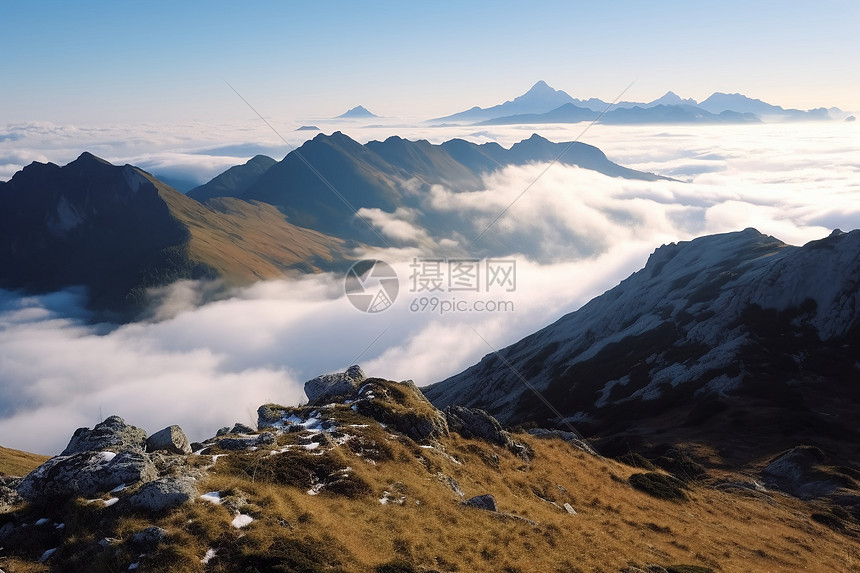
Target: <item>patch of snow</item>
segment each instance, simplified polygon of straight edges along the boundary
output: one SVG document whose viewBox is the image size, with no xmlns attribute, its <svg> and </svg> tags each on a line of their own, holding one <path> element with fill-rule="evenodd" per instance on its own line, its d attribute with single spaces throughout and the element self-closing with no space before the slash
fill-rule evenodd
<svg viewBox="0 0 860 573">
<path fill-rule="evenodd" d="M 325 485 L 321 483 L 317 483 L 312 486 L 307 492 L 308 495 L 316 495 L 320 493 L 324 486 Z"/>
<path fill-rule="evenodd" d="M 220 494 L 217 490 L 212 492 L 208 492 L 199 496 L 203 500 L 216 504 L 221 505 L 222 501 Z"/>
<path fill-rule="evenodd" d="M 109 493 L 117 493 L 124 490 L 126 486 L 127 485 L 123 483 L 111 490 L 110 491 Z"/>
<path fill-rule="evenodd" d="M 38 561 L 43 562 L 50 558 L 57 549 L 58 548 L 53 548 L 45 551 L 42 555 Z"/>
<path fill-rule="evenodd" d="M 47 518 L 41 518 L 35 522 L 36 527 L 37 526 L 40 526 L 45 524 L 49 522 L 49 519 Z"/>
<path fill-rule="evenodd" d="M 61 530 L 65 528 L 65 523 L 57 523 L 59 524 L 55 524 L 55 528 L 59 530 Z"/>
<path fill-rule="evenodd" d="M 98 453 L 99 456 L 104 463 L 108 463 L 116 457 L 116 453 L 114 452 L 107 451 L 103 451 Z"/>
<path fill-rule="evenodd" d="M 104 505 L 105 507 L 109 507 L 115 504 L 119 501 L 119 498 L 115 497 L 113 497 L 107 500 L 104 500 Z"/>
<path fill-rule="evenodd" d="M 208 564 L 209 561 L 215 557 L 217 553 L 215 549 L 211 548 L 209 548 L 206 553 L 205 556 L 199 561 L 203 564 Z"/>
<path fill-rule="evenodd" d="M 247 526 L 255 520 L 250 515 L 238 513 L 231 523 L 234 528 L 242 528 Z"/>
<path fill-rule="evenodd" d="M 139 562 L 134 562 L 129 565 L 128 570 L 136 570 L 139 566 Z"/>
</svg>

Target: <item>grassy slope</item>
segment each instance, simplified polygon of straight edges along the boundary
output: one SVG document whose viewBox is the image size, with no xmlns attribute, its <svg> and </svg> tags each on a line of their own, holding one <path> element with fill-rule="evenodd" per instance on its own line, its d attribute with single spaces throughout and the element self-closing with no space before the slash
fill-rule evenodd
<svg viewBox="0 0 860 573">
<path fill-rule="evenodd" d="M 386 571 L 618 572 L 626 566 L 690 564 L 725 572 L 772 571 L 851 571 L 860 566 L 860 547 L 854 522 L 840 533 L 813 520 L 811 514 L 827 510 L 775 492 L 764 494 L 742 490 L 719 491 L 702 482 L 690 485 L 684 502 L 664 501 L 631 488 L 627 480 L 637 469 L 589 455 L 560 440 L 543 440 L 516 434 L 535 451 L 530 464 L 496 445 L 452 435 L 435 448 L 422 447 L 400 434 L 393 433 L 344 406 L 331 413 L 345 433 L 360 437 L 362 448 L 332 445 L 308 452 L 298 449 L 271 456 L 268 451 L 234 453 L 218 458 L 213 472 L 200 491 L 219 491 L 225 499 L 242 499 L 242 510 L 256 519 L 241 530 L 230 526 L 235 513 L 227 507 L 199 500 L 162 516 L 133 515 L 118 505 L 105 508 L 82 502 L 68 505 L 56 519 L 66 523 L 62 539 L 45 540 L 30 552 L 0 560 L 5 571 L 48 570 L 36 562 L 44 546 L 62 546 L 54 560 L 63 558 L 64 546 L 72 556 L 105 537 L 117 540 L 114 551 L 102 553 L 76 568 L 74 559 L 61 562 L 65 570 L 123 570 L 138 560 L 142 571 L 198 572 L 259 571 L 385 571 L 379 567 L 399 561 L 403 568 Z M 306 468 L 321 464 L 351 469 L 349 482 L 338 494 L 327 490 L 309 496 Z M 146 558 L 127 542 L 132 534 L 155 523 L 170 533 L 168 542 Z M 502 515 L 466 507 L 439 475 L 455 478 L 467 498 L 492 492 Z M 28 524 L 46 511 L 21 509 L 16 518 Z M 297 443 L 301 434 L 280 435 L 276 448 Z M 403 504 L 380 504 L 386 491 Z M 200 561 L 211 547 L 218 551 L 206 566 Z M 579 512 L 573 516 L 560 508 L 567 502 Z M 206 462 L 210 456 L 196 456 L 196 463 Z M 724 472 L 711 479 L 738 476 Z"/>
<path fill-rule="evenodd" d="M 194 262 L 201 262 L 217 270 L 231 284 L 245 284 L 262 279 L 282 278 L 291 270 L 315 271 L 344 257 L 345 249 L 341 240 L 290 224 L 276 208 L 266 204 L 222 197 L 204 205 L 164 185 L 150 176 L 151 181 L 158 187 L 161 198 L 166 202 L 174 216 L 190 230 L 189 255 Z"/>
<path fill-rule="evenodd" d="M 46 461 L 48 457 L 12 449 L 5 448 L 0 445 L 0 476 L 24 476 L 37 467 Z"/>
</svg>

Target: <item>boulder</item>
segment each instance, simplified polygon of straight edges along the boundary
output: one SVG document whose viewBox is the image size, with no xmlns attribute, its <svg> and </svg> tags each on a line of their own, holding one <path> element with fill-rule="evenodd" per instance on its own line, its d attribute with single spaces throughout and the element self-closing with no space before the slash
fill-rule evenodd
<svg viewBox="0 0 860 573">
<path fill-rule="evenodd" d="M 348 394 L 355 390 L 366 380 L 366 376 L 358 365 L 352 365 L 345 372 L 321 375 L 306 382 L 304 386 L 305 393 L 308 398 L 310 404 L 317 404 L 326 399 L 326 398 Z"/>
<path fill-rule="evenodd" d="M 156 512 L 174 508 L 193 500 L 199 495 L 195 480 L 188 477 L 166 477 L 152 481 L 144 485 L 134 494 L 128 498 L 128 503 L 133 507 L 147 511 Z"/>
<path fill-rule="evenodd" d="M 448 407 L 444 410 L 449 430 L 458 433 L 466 438 L 478 438 L 505 447 L 512 441 L 508 432 L 504 430 L 499 422 L 484 410 L 453 405 Z"/>
<path fill-rule="evenodd" d="M 514 441 L 511 436 L 492 415 L 483 410 L 475 408 L 468 408 L 456 405 L 452 405 L 443 410 L 449 430 L 458 433 L 466 438 L 478 438 L 505 448 L 528 461 L 532 453 L 529 447 Z"/>
<path fill-rule="evenodd" d="M 131 539 L 131 543 L 140 549 L 149 550 L 153 549 L 166 539 L 169 535 L 168 531 L 160 527 L 154 526 L 150 526 L 132 535 Z"/>
<path fill-rule="evenodd" d="M 150 436 L 146 441 L 146 452 L 164 451 L 170 453 L 181 455 L 186 455 L 192 453 L 192 449 L 186 436 L 182 429 L 177 425 L 172 425 Z"/>
<path fill-rule="evenodd" d="M 234 434 L 248 434 L 255 433 L 256 429 L 244 424 L 240 423 L 236 423 L 232 428 L 229 433 Z"/>
<path fill-rule="evenodd" d="M 269 432 L 264 432 L 257 435 L 231 438 L 223 438 L 217 441 L 217 446 L 224 450 L 235 451 L 246 450 L 264 445 L 269 445 L 275 443 L 275 436 Z"/>
<path fill-rule="evenodd" d="M 101 452 L 81 452 L 70 455 L 54 457 L 25 477 L 18 487 L 18 493 L 27 501 L 35 503 L 47 503 L 64 500 L 79 496 L 90 496 L 109 491 L 119 485 L 153 480 L 157 475 L 156 468 L 146 454 L 137 452 L 123 452 L 118 454 L 108 451 Z"/>
<path fill-rule="evenodd" d="M 497 510 L 496 502 L 494 498 L 491 494 L 486 494 L 473 497 L 463 502 L 465 505 L 489 511 L 496 512 Z"/>
<path fill-rule="evenodd" d="M 142 453 L 146 452 L 146 432 L 139 428 L 126 424 L 123 419 L 118 416 L 111 416 L 91 429 L 87 428 L 79 428 L 73 435 L 68 445 L 60 456 L 65 456 L 83 452 L 102 451 L 122 452 L 126 451 Z"/>
</svg>

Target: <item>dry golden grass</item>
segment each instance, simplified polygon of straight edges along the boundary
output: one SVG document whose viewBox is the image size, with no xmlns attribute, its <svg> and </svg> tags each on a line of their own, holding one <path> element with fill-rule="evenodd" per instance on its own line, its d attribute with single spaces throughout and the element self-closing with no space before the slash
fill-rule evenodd
<svg viewBox="0 0 860 573">
<path fill-rule="evenodd" d="M 49 457 L 7 448 L 0 446 L 0 475 L 5 476 L 22 476 L 26 475 L 31 471 L 49 459 Z"/>
<path fill-rule="evenodd" d="M 307 271 L 319 270 L 318 265 L 343 258 L 345 249 L 343 241 L 315 231 L 295 226 L 285 220 L 285 215 L 271 205 L 232 198 L 213 199 L 205 205 L 172 189 L 149 177 L 174 216 L 189 229 L 191 236 L 188 247 L 191 259 L 214 268 L 231 282 L 238 284 L 246 284 L 262 279 L 283 278 L 292 269 Z"/>
<path fill-rule="evenodd" d="M 383 565 L 398 562 L 402 571 L 478 572 L 617 572 L 627 566 L 689 564 L 726 572 L 860 571 L 860 548 L 856 531 L 836 532 L 810 518 L 820 508 L 777 493 L 763 494 L 740 490 L 721 491 L 696 482 L 686 488 L 687 502 L 657 499 L 632 488 L 626 480 L 640 469 L 594 457 L 562 441 L 515 435 L 535 451 L 528 464 L 504 448 L 454 435 L 443 439 L 437 448 L 423 447 L 343 407 L 329 412 L 341 421 L 342 434 L 361 435 L 360 447 L 351 447 L 341 434 L 341 444 L 308 451 L 299 448 L 297 434 L 281 435 L 275 448 L 295 445 L 288 455 L 263 452 L 232 453 L 219 459 L 201 491 L 221 491 L 222 506 L 199 500 L 167 514 L 155 517 L 79 507 L 67 527 L 80 548 L 104 536 L 118 539 L 116 549 L 102 566 L 123 571 L 140 553 L 128 544 L 132 534 L 154 523 L 169 531 L 168 543 L 140 560 L 140 570 L 162 572 L 313 571 L 378 572 Z M 316 496 L 281 462 L 302 466 L 350 467 L 349 475 L 367 488 L 332 491 L 325 488 Z M 467 497 L 491 493 L 497 501 L 499 514 L 468 507 L 449 485 L 454 479 Z M 239 530 L 230 524 L 238 510 L 255 518 L 251 524 Z M 37 565 L 6 561 L 5 571 L 40 571 Z M 213 548 L 217 555 L 204 565 L 200 560 Z M 577 510 L 573 516 L 562 508 L 566 502 Z M 384 455 L 367 455 L 372 451 L 384 451 Z"/>
</svg>

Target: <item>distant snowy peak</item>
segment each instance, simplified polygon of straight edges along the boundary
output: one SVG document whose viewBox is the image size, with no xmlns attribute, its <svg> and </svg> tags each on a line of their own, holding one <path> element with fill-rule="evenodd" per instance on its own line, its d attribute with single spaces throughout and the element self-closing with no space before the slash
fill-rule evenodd
<svg viewBox="0 0 860 573">
<path fill-rule="evenodd" d="M 790 379 L 792 365 L 825 346 L 855 366 L 841 339 L 858 334 L 860 314 L 860 231 L 840 232 L 796 248 L 750 228 L 739 232 L 710 236 L 657 248 L 643 268 L 609 291 L 551 325 L 500 351 L 500 357 L 490 354 L 474 367 L 429 388 L 426 395 L 438 406 L 456 404 L 484 408 L 507 422 L 529 421 L 540 410 L 518 376 L 522 376 L 559 407 L 563 415 L 582 419 L 598 417 L 604 409 L 621 403 L 680 400 L 679 396 L 703 395 L 733 391 L 755 378 L 753 364 L 787 363 L 786 379 Z M 805 376 L 815 372 L 806 364 Z M 777 359 L 777 349 L 784 353 Z"/>
</svg>

